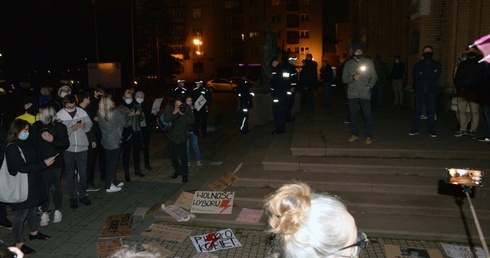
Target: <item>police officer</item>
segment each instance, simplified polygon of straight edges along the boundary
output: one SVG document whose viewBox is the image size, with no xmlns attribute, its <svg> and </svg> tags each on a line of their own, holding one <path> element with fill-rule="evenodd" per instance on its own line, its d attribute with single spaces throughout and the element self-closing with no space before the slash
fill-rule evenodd
<svg viewBox="0 0 490 258">
<path fill-rule="evenodd" d="M 272 109 L 275 125 L 275 130 L 271 134 L 275 135 L 285 133 L 286 112 L 288 112 L 287 105 L 287 91 L 291 89 L 291 70 L 289 69 L 290 65 L 287 61 L 280 63 L 276 60 L 271 61 L 272 71 L 272 77 L 269 82 L 271 87 L 272 103 Z"/>
<path fill-rule="evenodd" d="M 238 113 L 239 111 L 240 133 L 243 134 L 247 134 L 249 131 L 248 127 L 249 113 L 253 106 L 253 101 L 254 93 L 251 93 L 249 89 L 249 84 L 245 76 L 244 76 L 238 84 L 237 87 L 237 96 L 239 100 L 239 108 Z"/>
<path fill-rule="evenodd" d="M 212 97 L 210 92 L 207 88 L 203 87 L 203 81 L 196 81 L 196 87 L 192 91 L 191 96 L 195 110 L 195 133 L 199 135 L 199 128 L 201 129 L 201 133 L 204 138 L 207 132 L 207 119 L 209 108 L 212 103 Z"/>
<path fill-rule="evenodd" d="M 289 71 L 289 75 L 290 85 L 286 93 L 286 115 L 285 113 L 286 118 L 286 122 L 291 122 L 293 117 L 292 116 L 291 112 L 294 105 L 295 95 L 297 90 L 298 84 L 298 72 L 295 67 L 296 62 L 297 58 L 295 57 L 289 57 L 285 63 L 285 69 Z M 283 56 L 288 57 L 287 53 Z M 283 58 L 284 62 L 287 59 Z"/>
<path fill-rule="evenodd" d="M 185 80 L 181 79 L 180 79 L 178 80 L 177 81 L 177 86 L 176 88 L 172 90 L 172 96 L 175 100 L 176 99 L 180 97 L 182 97 L 185 101 L 185 99 L 187 96 L 187 89 L 183 86 L 185 86 Z"/>
</svg>

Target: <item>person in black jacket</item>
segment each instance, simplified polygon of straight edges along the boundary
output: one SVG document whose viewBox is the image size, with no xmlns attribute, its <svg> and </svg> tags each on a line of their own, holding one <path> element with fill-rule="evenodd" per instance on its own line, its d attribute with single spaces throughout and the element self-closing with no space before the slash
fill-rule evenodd
<svg viewBox="0 0 490 258">
<path fill-rule="evenodd" d="M 96 138 L 96 145 L 95 149 L 90 146 L 87 157 L 88 161 L 87 172 L 88 175 L 94 175 L 96 161 L 98 158 L 100 177 L 100 181 L 105 183 L 106 173 L 106 152 L 104 148 L 101 143 L 102 135 L 101 130 L 99 126 L 97 114 L 100 100 L 105 93 L 105 88 L 101 85 L 97 84 L 93 90 L 93 94 L 90 98 L 90 104 L 86 111 L 93 123 L 92 131 L 94 131 Z M 88 190 L 92 189 L 91 188 L 91 181 L 88 181 Z"/>
<path fill-rule="evenodd" d="M 86 134 L 87 138 L 89 142 L 87 157 L 87 191 L 98 191 L 101 189 L 96 187 L 94 182 L 95 176 L 94 174 L 95 170 L 95 164 L 96 160 L 93 155 L 96 155 L 97 145 L 97 140 L 95 130 L 93 125 L 92 128 Z M 91 105 L 91 101 L 90 94 L 84 91 L 80 91 L 77 96 L 78 100 L 78 107 L 79 107 L 86 111 L 93 123 L 93 119 L 89 113 L 89 108 Z"/>
<path fill-rule="evenodd" d="M 415 109 L 412 129 L 409 133 L 410 136 L 418 135 L 423 104 L 425 103 L 427 109 L 428 121 L 428 128 L 430 137 L 437 137 L 435 123 L 435 107 L 437 87 L 437 81 L 441 74 L 442 68 L 441 64 L 433 59 L 433 46 L 428 45 L 423 48 L 423 60 L 418 61 L 413 68 L 413 79 L 414 81 L 413 88 L 415 95 Z"/>
<path fill-rule="evenodd" d="M 196 81 L 196 87 L 192 91 L 191 95 L 195 109 L 194 111 L 195 119 L 195 125 L 194 123 L 195 128 L 194 133 L 199 136 L 199 129 L 201 130 L 201 134 L 204 138 L 207 133 L 207 120 L 209 109 L 212 103 L 212 98 L 211 94 L 207 88 L 203 87 L 203 81 Z"/>
<path fill-rule="evenodd" d="M 145 95 L 142 91 L 138 91 L 135 95 L 135 99 L 141 108 L 144 115 L 144 120 L 140 121 L 142 135 L 143 139 L 143 152 L 145 167 L 148 170 L 152 170 L 152 167 L 150 165 L 149 152 L 150 138 L 154 119 L 156 114 L 151 114 L 151 105 L 147 104 L 144 100 L 145 100 Z"/>
<path fill-rule="evenodd" d="M 239 108 L 238 112 L 239 112 L 240 134 L 247 134 L 249 131 L 248 124 L 250 110 L 253 108 L 253 101 L 254 93 L 251 93 L 250 91 L 248 82 L 245 76 L 240 81 L 237 86 L 237 94 L 239 102 Z"/>
<path fill-rule="evenodd" d="M 170 178 L 176 178 L 180 175 L 182 175 L 182 182 L 184 183 L 188 182 L 188 169 L 187 148 L 186 144 L 189 136 L 189 128 L 194 122 L 194 116 L 190 106 L 186 104 L 184 98 L 180 97 L 179 98 L 170 100 L 170 102 L 165 106 L 164 113 L 164 118 L 165 122 L 169 122 L 173 123 L 166 135 L 168 138 L 168 154 L 175 172 Z"/>
<path fill-rule="evenodd" d="M 28 198 L 23 202 L 10 204 L 15 211 L 15 217 L 12 228 L 13 237 L 16 245 L 25 255 L 36 251 L 24 244 L 23 229 L 25 220 L 27 220 L 28 227 L 30 232 L 29 236 L 29 240 L 46 240 L 50 237 L 37 231 L 36 214 L 37 216 L 37 207 L 43 203 L 47 198 L 43 185 L 41 171 L 52 165 L 55 161 L 55 156 L 39 161 L 37 159 L 35 150 L 32 143 L 28 140 L 30 125 L 26 120 L 17 119 L 11 123 L 7 138 L 6 157 L 8 165 L 8 171 L 13 177 L 18 173 L 26 173 L 28 176 Z"/>
<path fill-rule="evenodd" d="M 391 72 L 391 77 L 392 85 L 394 93 L 394 105 L 397 106 L 401 106 L 403 102 L 403 80 L 405 72 L 405 65 L 402 63 L 399 55 L 396 55 L 394 59 L 394 63 Z"/>
<path fill-rule="evenodd" d="M 467 51 L 467 59 L 459 64 L 456 73 L 454 81 L 458 96 L 457 101 L 459 117 L 460 128 L 454 135 L 455 137 L 468 136 L 474 137 L 479 124 L 479 105 L 478 92 L 484 76 L 485 70 L 485 63 L 479 63 L 481 56 L 476 47 L 470 47 Z M 467 131 L 468 120 L 471 120 L 471 124 L 469 134 Z M 470 109 L 471 117 L 467 116 L 467 105 Z"/>
<path fill-rule="evenodd" d="M 49 221 L 48 211 L 49 209 L 49 192 L 51 192 L 55 209 L 53 223 L 57 223 L 61 221 L 62 217 L 61 209 L 62 201 L 62 192 L 60 183 L 62 171 L 64 165 L 63 158 L 63 153 L 70 145 L 67 129 L 58 119 L 54 107 L 46 107 L 40 114 L 40 120 L 34 123 L 31 130 L 31 140 L 38 156 L 38 160 L 43 160 L 56 155 L 59 155 L 53 164 L 49 167 L 41 172 L 45 192 L 47 193 L 48 198 L 41 206 L 42 212 L 40 226 L 47 226 Z"/>
<path fill-rule="evenodd" d="M 312 54 L 307 54 L 305 62 L 300 74 L 300 82 L 301 86 L 304 90 L 306 106 L 306 110 L 312 115 L 314 111 L 314 93 L 318 87 L 317 69 L 318 65 L 315 61 L 312 60 Z"/>
<path fill-rule="evenodd" d="M 12 223 L 7 217 L 7 205 L 4 203 L 0 203 L 0 226 L 6 228 L 11 229 L 12 227 Z M 3 127 L 0 122 L 0 167 L 2 163 L 3 165 L 3 161 L 5 154 L 5 148 L 6 138 L 7 136 L 4 127 Z"/>
<path fill-rule="evenodd" d="M 323 60 L 322 63 L 322 67 L 320 70 L 320 75 L 322 82 L 324 94 L 324 104 L 323 102 L 324 107 L 329 107 L 331 103 L 332 99 L 331 93 L 331 89 L 333 78 L 333 70 L 327 60 Z"/>
</svg>

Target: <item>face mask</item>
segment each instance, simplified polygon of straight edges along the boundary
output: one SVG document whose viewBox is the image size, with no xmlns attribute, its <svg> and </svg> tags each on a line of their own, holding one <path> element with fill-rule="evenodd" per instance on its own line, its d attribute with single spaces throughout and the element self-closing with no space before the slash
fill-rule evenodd
<svg viewBox="0 0 490 258">
<path fill-rule="evenodd" d="M 467 60 L 467 58 L 466 57 L 462 57 L 460 58 L 461 62 L 463 62 Z"/>
<path fill-rule="evenodd" d="M 129 105 L 130 104 L 131 104 L 133 100 L 131 99 L 125 99 L 125 101 L 124 99 L 125 103 Z"/>
<path fill-rule="evenodd" d="M 44 123 L 45 121 L 45 117 L 44 116 L 40 116 L 39 118 L 39 122 L 40 121 Z"/>
<path fill-rule="evenodd" d="M 21 140 L 26 140 L 28 138 L 29 134 L 28 132 L 21 132 L 23 133 L 19 134 L 18 138 Z"/>
<path fill-rule="evenodd" d="M 63 98 L 67 95 L 69 95 L 67 93 L 63 92 L 61 92 L 60 97 Z"/>
<path fill-rule="evenodd" d="M 192 105 L 192 101 L 187 101 L 185 102 L 189 105 Z"/>
<path fill-rule="evenodd" d="M 433 52 L 427 52 L 422 54 L 425 60 L 429 60 L 432 59 L 433 55 Z"/>
<path fill-rule="evenodd" d="M 355 58 L 359 59 L 363 57 L 362 53 L 361 55 L 354 55 Z"/>
<path fill-rule="evenodd" d="M 476 57 L 477 54 L 474 52 L 470 52 L 467 54 L 468 58 L 472 58 Z"/>
<path fill-rule="evenodd" d="M 70 113 L 75 111 L 77 109 L 73 108 L 68 109 L 70 108 L 65 108 L 66 111 Z"/>
<path fill-rule="evenodd" d="M 136 98 L 136 102 L 140 104 L 145 100 L 142 98 Z"/>
</svg>

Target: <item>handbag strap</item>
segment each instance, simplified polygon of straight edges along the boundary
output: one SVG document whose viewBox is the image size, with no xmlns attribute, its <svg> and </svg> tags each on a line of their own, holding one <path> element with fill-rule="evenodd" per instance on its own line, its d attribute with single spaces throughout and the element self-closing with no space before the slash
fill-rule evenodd
<svg viewBox="0 0 490 258">
<path fill-rule="evenodd" d="M 13 143 L 9 143 L 6 147 L 6 149 L 9 145 L 13 144 L 11 145 L 16 145 L 20 152 L 21 156 L 23 159 L 25 163 L 27 163 L 26 159 L 22 150 L 19 146 Z M 4 159 L 6 160 L 6 153 Z"/>
</svg>

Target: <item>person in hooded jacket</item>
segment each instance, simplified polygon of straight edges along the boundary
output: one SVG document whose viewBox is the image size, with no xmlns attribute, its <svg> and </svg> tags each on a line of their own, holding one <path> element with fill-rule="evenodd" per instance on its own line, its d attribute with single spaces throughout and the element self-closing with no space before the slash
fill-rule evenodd
<svg viewBox="0 0 490 258">
<path fill-rule="evenodd" d="M 25 245 L 23 233 L 24 221 L 27 220 L 28 228 L 30 232 L 29 236 L 29 240 L 46 240 L 50 238 L 37 230 L 36 216 L 37 214 L 37 207 L 43 203 L 47 197 L 43 187 L 41 171 L 52 165 L 55 161 L 55 156 L 39 161 L 38 160 L 32 142 L 28 141 L 30 125 L 27 121 L 20 119 L 16 119 L 11 123 L 7 138 L 6 156 L 9 172 L 13 177 L 18 173 L 26 173 L 28 176 L 28 196 L 25 201 L 18 203 L 11 203 L 11 207 L 15 210 L 15 216 L 12 227 L 12 231 L 15 244 L 24 254 L 29 254 L 35 252 L 35 250 Z"/>
<path fill-rule="evenodd" d="M 38 112 L 39 113 L 38 103 L 37 99 L 33 96 L 28 96 L 24 98 L 23 103 L 24 108 L 27 112 L 15 118 L 18 119 L 24 120 L 28 122 L 32 125 L 35 122 L 39 120 Z"/>
<path fill-rule="evenodd" d="M 57 92 L 57 96 L 55 96 L 48 102 L 47 106 L 50 106 L 55 108 L 56 112 L 57 112 L 64 108 L 64 105 L 63 100 L 66 95 L 71 94 L 72 94 L 72 90 L 71 89 L 68 85 L 64 85 L 59 88 Z"/>
<path fill-rule="evenodd" d="M 32 127 L 31 140 L 38 156 L 38 160 L 43 160 L 56 155 L 58 156 L 53 164 L 41 172 L 45 192 L 46 191 L 48 198 L 41 206 L 42 212 L 40 226 L 47 226 L 50 219 L 48 214 L 49 206 L 49 192 L 51 192 L 55 209 L 53 223 L 60 223 L 62 218 L 61 207 L 62 203 L 61 176 L 64 164 L 63 157 L 63 153 L 70 145 L 67 129 L 60 121 L 57 116 L 55 109 L 52 107 L 48 107 L 43 109 L 40 115 L 40 121 L 35 122 Z"/>
</svg>

